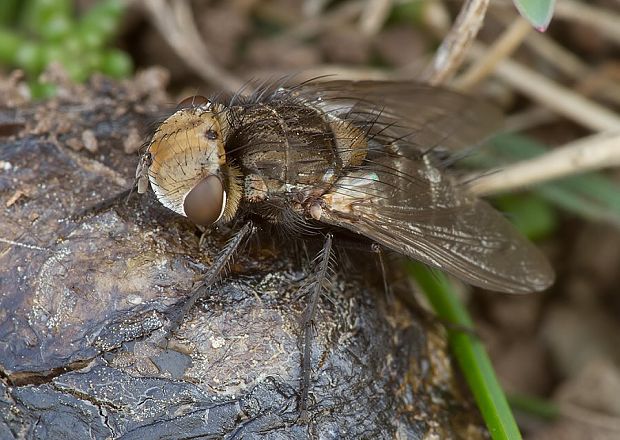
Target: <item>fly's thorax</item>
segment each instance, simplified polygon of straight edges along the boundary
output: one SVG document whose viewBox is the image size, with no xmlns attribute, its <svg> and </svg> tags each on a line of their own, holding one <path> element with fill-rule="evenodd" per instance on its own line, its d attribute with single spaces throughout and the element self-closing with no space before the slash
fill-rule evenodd
<svg viewBox="0 0 620 440">
<path fill-rule="evenodd" d="M 368 141 L 366 133 L 359 127 L 355 126 L 352 122 L 343 120 L 327 114 L 327 119 L 332 130 L 336 144 L 337 152 L 342 162 L 343 167 L 357 166 L 361 165 L 368 153 Z"/>
<path fill-rule="evenodd" d="M 331 168 L 342 168 L 336 149 L 333 133 L 328 123 L 320 112 L 302 103 L 287 101 L 280 102 L 261 103 L 244 108 L 237 124 L 231 129 L 232 133 L 227 148 L 238 153 L 236 159 L 245 175 L 252 175 L 263 181 L 269 192 L 286 192 L 291 185 L 311 184 L 321 181 L 327 170 Z"/>
<path fill-rule="evenodd" d="M 227 110 L 222 106 L 207 102 L 180 109 L 164 121 L 156 131 L 145 154 L 149 156 L 148 179 L 159 201 L 168 208 L 187 217 L 197 224 L 208 225 L 221 220 L 226 221 L 233 217 L 241 197 L 238 171 L 227 164 L 224 144 L 228 129 Z"/>
<path fill-rule="evenodd" d="M 368 146 L 365 132 L 352 123 L 330 115 L 302 101 L 292 99 L 264 103 L 259 103 L 239 109 L 233 109 L 231 135 L 226 146 L 227 150 L 236 152 L 235 161 L 239 163 L 246 179 L 246 187 L 245 196 L 254 200 L 264 199 L 276 194 L 296 192 L 303 187 L 321 187 L 326 189 L 333 185 L 346 167 L 360 165 L 366 157 Z"/>
</svg>

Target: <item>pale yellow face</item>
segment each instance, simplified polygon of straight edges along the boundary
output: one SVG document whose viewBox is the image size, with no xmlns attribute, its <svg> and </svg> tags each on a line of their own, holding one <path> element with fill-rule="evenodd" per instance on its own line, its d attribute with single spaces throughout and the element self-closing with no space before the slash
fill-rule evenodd
<svg viewBox="0 0 620 440">
<path fill-rule="evenodd" d="M 211 176 L 219 176 L 221 168 L 225 163 L 224 138 L 223 129 L 218 112 L 213 111 L 211 104 L 209 104 L 179 110 L 163 122 L 154 135 L 148 149 L 152 161 L 148 170 L 149 181 L 159 201 L 168 208 L 182 215 L 187 216 L 184 204 L 186 197 L 199 183 Z M 223 212 L 226 201 L 226 195 L 222 188 L 223 196 L 203 201 L 209 210 Z"/>
</svg>

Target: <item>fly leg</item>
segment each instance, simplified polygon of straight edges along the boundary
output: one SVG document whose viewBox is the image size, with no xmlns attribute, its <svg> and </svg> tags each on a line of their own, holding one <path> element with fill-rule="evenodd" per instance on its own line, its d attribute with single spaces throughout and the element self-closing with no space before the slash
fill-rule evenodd
<svg viewBox="0 0 620 440">
<path fill-rule="evenodd" d="M 218 254 L 202 280 L 192 289 L 191 294 L 187 299 L 183 301 L 180 307 L 171 314 L 173 315 L 169 317 L 171 324 L 167 330 L 165 336 L 166 338 L 177 330 L 183 321 L 188 312 L 192 309 L 196 302 L 207 293 L 210 287 L 217 281 L 218 277 L 224 270 L 226 266 L 235 254 L 237 250 L 247 237 L 248 237 L 256 230 L 251 222 L 247 222 L 228 242 Z"/>
<path fill-rule="evenodd" d="M 133 186 L 132 188 L 122 191 L 104 200 L 73 214 L 69 218 L 70 220 L 81 221 L 107 211 L 116 206 L 121 204 L 124 201 L 128 201 L 133 191 Z"/>
<path fill-rule="evenodd" d="M 134 183 L 130 188 L 119 193 L 94 205 L 84 209 L 68 217 L 72 220 L 83 220 L 106 211 L 120 204 L 124 199 L 126 204 L 130 199 L 136 188 L 138 194 L 144 194 L 148 187 L 149 182 L 148 177 L 148 169 L 152 162 L 152 158 L 149 152 L 141 156 L 137 169 Z"/>
<path fill-rule="evenodd" d="M 373 243 L 371 247 L 372 251 L 375 252 L 378 258 L 378 261 L 382 275 L 382 279 L 383 283 L 384 293 L 390 304 L 393 304 L 394 300 L 393 296 L 388 284 L 386 268 L 384 258 L 384 253 L 381 247 L 377 243 Z"/>
<path fill-rule="evenodd" d="M 67 225 L 58 229 L 58 234 L 57 241 L 60 242 L 81 224 L 87 220 L 107 211 L 128 201 L 132 193 L 132 189 L 127 189 L 116 194 L 106 199 L 71 214 L 61 219 L 61 222 Z"/>
<path fill-rule="evenodd" d="M 312 369 L 311 362 L 312 335 L 317 306 L 323 285 L 329 272 L 329 267 L 332 245 L 332 234 L 327 234 L 324 245 L 317 258 L 318 266 L 317 278 L 313 284 L 311 295 L 303 317 L 303 342 L 301 380 L 301 390 L 299 406 L 300 412 L 300 418 L 303 422 L 308 420 L 307 403 Z"/>
</svg>

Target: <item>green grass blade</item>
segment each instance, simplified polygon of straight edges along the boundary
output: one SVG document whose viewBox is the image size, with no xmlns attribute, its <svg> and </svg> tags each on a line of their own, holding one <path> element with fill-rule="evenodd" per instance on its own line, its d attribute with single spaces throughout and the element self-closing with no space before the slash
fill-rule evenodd
<svg viewBox="0 0 620 440">
<path fill-rule="evenodd" d="M 448 338 L 453 353 L 473 394 L 488 429 L 493 439 L 498 440 L 510 440 L 521 439 L 521 435 L 506 399 L 493 370 L 490 360 L 480 340 L 473 334 L 466 331 L 447 328 Z M 473 328 L 473 323 L 465 308 L 458 299 L 448 279 L 440 272 L 429 268 L 419 263 L 411 262 L 408 266 L 410 273 L 421 287 L 438 316 L 449 323 L 454 324 L 454 328 Z"/>
<path fill-rule="evenodd" d="M 518 411 L 522 411 L 528 414 L 537 416 L 543 419 L 551 421 L 556 420 L 561 414 L 559 407 L 554 403 L 537 397 L 514 394 L 508 396 L 511 407 Z"/>
</svg>

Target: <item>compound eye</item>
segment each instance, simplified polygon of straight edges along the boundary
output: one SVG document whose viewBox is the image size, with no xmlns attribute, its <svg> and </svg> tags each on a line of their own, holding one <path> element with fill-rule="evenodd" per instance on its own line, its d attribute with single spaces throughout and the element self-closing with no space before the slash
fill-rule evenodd
<svg viewBox="0 0 620 440">
<path fill-rule="evenodd" d="M 183 203 L 184 212 L 188 219 L 197 224 L 205 226 L 209 226 L 219 220 L 223 214 L 226 201 L 226 195 L 220 178 L 212 174 L 199 182 L 186 196 Z"/>
<path fill-rule="evenodd" d="M 195 108 L 204 105 L 209 104 L 209 100 L 205 97 L 201 95 L 194 95 L 186 98 L 179 102 L 177 106 L 177 110 L 188 108 Z"/>
</svg>

